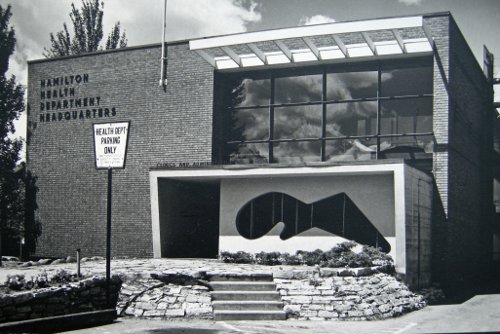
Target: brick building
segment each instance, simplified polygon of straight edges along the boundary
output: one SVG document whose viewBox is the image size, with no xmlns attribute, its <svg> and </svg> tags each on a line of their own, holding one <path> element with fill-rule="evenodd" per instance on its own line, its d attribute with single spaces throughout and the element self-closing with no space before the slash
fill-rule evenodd
<svg viewBox="0 0 500 334">
<path fill-rule="evenodd" d="M 161 44 L 29 62 L 28 102 L 29 106 L 28 166 L 38 178 L 38 214 L 43 226 L 36 253 L 45 256 L 64 256 L 80 247 L 84 255 L 103 255 L 105 250 L 107 172 L 95 168 L 92 124 L 130 121 L 126 167 L 113 172 L 112 256 L 159 257 L 214 257 L 221 251 L 286 251 L 328 249 L 344 238 L 380 247 L 394 256 L 397 270 L 413 286 L 424 286 L 432 279 L 450 283 L 464 281 L 485 269 L 492 257 L 494 223 L 493 189 L 494 179 L 492 159 L 495 115 L 492 106 L 492 79 L 482 71 L 449 12 L 426 15 L 345 22 L 246 33 L 167 43 L 164 64 L 166 80 L 159 85 L 162 51 Z"/>
</svg>

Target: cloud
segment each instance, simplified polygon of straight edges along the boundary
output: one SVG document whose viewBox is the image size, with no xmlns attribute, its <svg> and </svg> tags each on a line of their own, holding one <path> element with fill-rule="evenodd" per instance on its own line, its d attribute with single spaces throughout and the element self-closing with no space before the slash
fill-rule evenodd
<svg viewBox="0 0 500 334">
<path fill-rule="evenodd" d="M 250 23 L 259 22 L 262 18 L 259 5 L 253 0 L 241 0 L 237 1 L 229 0 L 169 0 L 167 10 L 167 41 L 171 41 L 223 34 L 245 32 Z M 72 2 L 79 8 L 80 0 L 39 1 L 35 4 L 30 0 L 17 0 L 12 5 L 13 16 L 10 23 L 15 28 L 17 40 L 16 51 L 11 60 L 10 73 L 15 75 L 25 85 L 27 77 L 27 60 L 42 59 L 44 48 L 50 45 L 49 34 L 62 30 L 63 23 L 67 22 L 70 33 L 72 29 L 69 16 Z M 103 24 L 104 34 L 103 43 L 114 24 L 119 21 L 122 29 L 126 32 L 129 46 L 160 43 L 162 38 L 164 1 L 158 0 L 145 0 L 141 1 L 123 0 L 106 0 L 104 6 L 104 20 Z"/>
<path fill-rule="evenodd" d="M 167 14 L 166 31 L 167 41 L 181 40 L 216 35 L 243 32 L 247 30 L 247 25 L 261 20 L 260 8 L 255 1 L 209 0 L 169 0 L 167 4 Z M 115 22 L 120 21 L 121 25 L 126 31 L 130 45 L 148 44 L 161 42 L 162 35 L 164 2 L 156 0 L 135 1 L 107 0 L 105 4 L 104 28 L 107 32 Z"/>
<path fill-rule="evenodd" d="M 299 25 L 310 25 L 335 22 L 337 21 L 333 18 L 323 15 L 319 14 L 319 15 L 310 16 L 310 17 L 305 16 L 301 17 L 299 21 Z"/>
<path fill-rule="evenodd" d="M 244 32 L 249 24 L 259 22 L 262 18 L 259 5 L 253 0 L 169 0 L 167 10 L 167 41 L 181 40 L 214 35 Z M 15 53 L 10 60 L 9 74 L 14 74 L 20 83 L 27 85 L 27 61 L 43 58 L 44 47 L 48 47 L 50 43 L 49 34 L 62 30 L 64 21 L 68 24 L 68 29 L 72 32 L 69 15 L 72 3 L 79 8 L 82 0 L 47 0 L 43 1 L 17 0 L 12 3 L 12 17 L 10 23 L 16 31 L 17 44 Z M 164 1 L 158 0 L 105 0 L 103 29 L 105 35 L 101 43 L 104 43 L 112 27 L 116 22 L 120 21 L 121 28 L 125 30 L 129 46 L 161 43 L 162 37 Z M 25 127 L 23 123 L 16 126 L 21 136 L 25 136 Z M 0 0 L 3 7 L 7 5 L 4 0 Z"/>
<path fill-rule="evenodd" d="M 399 0 L 397 1 L 408 6 L 419 6 L 422 2 L 424 0 Z"/>
</svg>

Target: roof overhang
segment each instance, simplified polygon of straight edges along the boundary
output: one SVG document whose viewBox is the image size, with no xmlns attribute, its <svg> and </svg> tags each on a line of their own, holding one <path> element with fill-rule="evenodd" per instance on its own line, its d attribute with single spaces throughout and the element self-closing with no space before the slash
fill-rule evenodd
<svg viewBox="0 0 500 334">
<path fill-rule="evenodd" d="M 400 55 L 433 52 L 433 40 L 425 25 L 422 15 L 409 17 L 379 19 L 347 22 L 340 22 L 297 27 L 227 35 L 193 40 L 189 41 L 190 50 L 195 51 L 216 69 L 226 69 L 270 66 L 280 64 L 320 62 L 336 60 L 342 60 L 369 57 L 379 57 L 391 55 Z"/>
</svg>

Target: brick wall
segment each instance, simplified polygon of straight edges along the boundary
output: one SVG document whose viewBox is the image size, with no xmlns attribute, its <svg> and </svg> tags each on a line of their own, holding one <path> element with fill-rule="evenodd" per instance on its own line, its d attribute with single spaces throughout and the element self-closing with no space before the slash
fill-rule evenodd
<svg viewBox="0 0 500 334">
<path fill-rule="evenodd" d="M 127 49 L 59 59 L 33 62 L 29 64 L 28 102 L 29 106 L 29 142 L 27 153 L 29 167 L 38 178 L 38 215 L 42 223 L 42 231 L 36 254 L 46 256 L 62 256 L 73 253 L 76 248 L 81 248 L 84 256 L 105 254 L 107 171 L 94 169 L 92 122 L 131 121 L 126 169 L 113 171 L 112 256 L 152 256 L 149 174 L 149 168 L 160 162 L 211 161 L 212 131 L 213 69 L 195 54 L 189 51 L 187 42 L 168 45 L 167 86 L 165 90 L 158 86 L 160 75 L 160 46 Z M 92 107 L 64 108 L 64 100 L 82 98 L 93 97 L 95 105 L 99 96 L 99 104 Z M 46 91 L 64 88 L 74 88 L 74 95 L 48 99 Z M 61 78 L 71 84 L 47 87 L 49 78 Z M 56 102 L 56 110 L 41 110 L 40 102 Z M 56 120 L 41 121 L 41 115 L 53 112 Z M 76 75 L 88 75 L 88 81 L 76 84 Z M 45 100 L 41 99 L 41 80 L 45 80 Z M 65 120 L 66 116 L 73 117 L 72 111 L 76 111 L 76 119 Z M 107 107 L 110 117 L 104 116 Z M 62 109 L 57 109 L 58 100 Z M 99 107 L 103 115 L 99 118 Z M 72 85 L 70 76 L 74 76 Z"/>
<path fill-rule="evenodd" d="M 434 56 L 433 105 L 433 128 L 435 143 L 433 158 L 433 172 L 436 184 L 445 212 L 448 213 L 448 154 L 447 149 L 449 134 L 449 91 L 449 18 L 447 15 L 439 16 L 426 17 L 423 22 L 428 28 L 434 40 L 435 46 Z"/>
<path fill-rule="evenodd" d="M 438 198 L 434 201 L 434 216 L 433 227 L 434 237 L 435 277 L 451 287 L 467 281 L 473 272 L 477 273 L 481 271 L 480 262 L 486 258 L 489 249 L 487 228 L 490 210 L 487 203 L 491 203 L 491 171 L 487 159 L 492 144 L 491 115 L 488 110 L 489 91 L 486 80 L 480 67 L 453 19 L 450 15 L 426 17 L 425 21 L 435 40 L 434 121 L 434 130 L 436 142 L 433 163 L 433 170 Z"/>
<path fill-rule="evenodd" d="M 451 86 L 450 133 L 449 206 L 450 210 L 449 219 L 449 270 L 457 273 L 452 281 L 466 281 L 472 274 L 480 274 L 488 263 L 487 259 L 491 254 L 492 244 L 490 227 L 492 210 L 492 167 L 489 162 L 492 156 L 493 130 L 493 114 L 491 108 L 491 90 L 480 66 L 477 62 L 455 22 L 451 19 L 450 32 L 450 68 Z"/>
<path fill-rule="evenodd" d="M 433 198 L 434 182 L 431 176 L 419 170 L 406 166 L 405 169 L 405 178 L 406 244 L 406 271 L 407 273 L 405 281 L 410 287 L 418 289 L 429 285 L 432 280 L 432 234 L 431 230 L 433 215 L 432 211 L 433 207 L 432 202 Z"/>
<path fill-rule="evenodd" d="M 491 97 L 486 80 L 480 67 L 449 12 L 425 17 L 425 23 L 435 41 L 434 64 L 434 112 L 433 116 L 435 140 L 435 146 L 433 156 L 433 174 L 435 181 L 435 191 L 433 205 L 433 267 L 434 279 L 442 282 L 449 287 L 456 286 L 469 280 L 472 273 L 481 273 L 488 252 L 491 248 L 488 231 L 491 201 L 491 166 L 487 160 L 491 154 L 492 140 L 492 115 L 488 109 L 488 102 Z"/>
</svg>

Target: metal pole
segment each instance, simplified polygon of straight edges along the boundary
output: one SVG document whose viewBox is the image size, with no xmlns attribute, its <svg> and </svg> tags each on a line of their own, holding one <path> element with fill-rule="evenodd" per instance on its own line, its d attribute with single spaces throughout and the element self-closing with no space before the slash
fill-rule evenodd
<svg viewBox="0 0 500 334">
<path fill-rule="evenodd" d="M 112 168 L 108 168 L 108 178 L 107 201 L 107 222 L 106 245 L 106 294 L 107 306 L 110 307 L 110 271 L 111 249 L 111 225 L 112 191 Z"/>
<path fill-rule="evenodd" d="M 159 85 L 163 87 L 165 86 L 165 68 L 164 70 L 165 64 L 165 52 L 166 32 L 166 22 L 167 4 L 167 0 L 164 0 L 163 26 L 162 37 L 161 61 L 160 78 L 160 80 Z"/>
<path fill-rule="evenodd" d="M 80 271 L 81 265 L 81 258 L 80 254 L 81 250 L 79 248 L 76 250 L 77 266 L 77 277 L 80 278 L 81 276 L 81 269 Z"/>
</svg>

